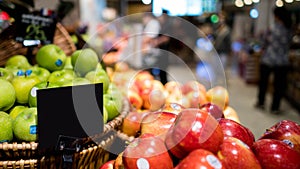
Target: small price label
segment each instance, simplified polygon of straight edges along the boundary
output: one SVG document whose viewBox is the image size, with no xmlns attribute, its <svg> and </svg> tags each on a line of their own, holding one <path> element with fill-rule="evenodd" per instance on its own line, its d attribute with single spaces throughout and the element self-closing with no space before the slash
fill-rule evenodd
<svg viewBox="0 0 300 169">
<path fill-rule="evenodd" d="M 51 16 L 45 16 L 37 14 L 29 13 L 27 14 L 22 14 L 20 19 L 16 21 L 17 27 L 17 31 L 16 40 L 19 42 L 23 42 L 24 46 L 26 44 L 29 46 L 32 45 L 36 45 L 36 43 L 26 43 L 28 41 L 38 41 L 43 44 L 49 44 L 53 42 L 53 39 L 56 28 L 56 22 L 57 22 L 55 18 Z"/>
<path fill-rule="evenodd" d="M 33 125 L 31 126 L 30 127 L 30 134 L 37 134 L 37 125 Z"/>
</svg>

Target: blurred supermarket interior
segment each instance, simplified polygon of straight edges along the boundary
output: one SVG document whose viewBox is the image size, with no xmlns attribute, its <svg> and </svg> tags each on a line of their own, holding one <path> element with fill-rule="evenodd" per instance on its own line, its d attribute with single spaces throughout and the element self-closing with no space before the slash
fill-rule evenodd
<svg viewBox="0 0 300 169">
<path fill-rule="evenodd" d="M 300 123 L 300 73 L 299 69 L 300 59 L 300 0 L 54 0 L 50 1 L 38 0 L 34 0 L 34 5 L 25 5 L 33 9 L 45 9 L 61 11 L 60 22 L 66 27 L 77 46 L 89 45 L 101 53 L 110 51 L 109 45 L 119 41 L 127 35 L 133 32 L 141 32 L 142 27 L 141 25 L 142 21 L 140 15 L 135 15 L 144 12 L 152 12 L 158 15 L 162 14 L 162 9 L 168 9 L 170 17 L 176 17 L 184 19 L 199 29 L 199 32 L 187 32 L 183 29 L 178 29 L 174 28 L 192 47 L 189 48 L 181 44 L 171 42 L 171 50 L 180 60 L 169 60 L 168 74 L 170 79 L 175 76 L 176 80 L 183 82 L 190 80 L 186 75 L 192 71 L 196 78 L 201 73 L 200 69 L 201 65 L 199 59 L 194 52 L 196 51 L 211 50 L 209 45 L 212 42 L 204 42 L 208 39 L 213 41 L 215 33 L 221 19 L 220 12 L 225 16 L 225 22 L 230 29 L 231 51 L 227 59 L 226 65 L 223 66 L 226 77 L 226 81 L 223 85 L 228 88 L 230 99 L 230 104 L 237 112 L 242 123 L 249 127 L 258 138 L 266 129 L 276 122 L 282 119 L 288 119 L 296 121 Z M 290 45 L 289 56 L 291 63 L 286 93 L 281 105 L 282 113 L 277 115 L 271 114 L 268 109 L 262 110 L 254 107 L 256 101 L 258 88 L 260 59 L 262 55 L 264 38 L 269 29 L 274 26 L 273 8 L 283 6 L 292 14 L 292 36 Z M 5 11 L 9 1 L 0 1 L 1 6 L 0 11 L 0 32 L 5 30 L 10 24 L 12 20 L 9 15 L 11 11 Z M 136 68 L 141 68 L 141 56 L 134 56 L 133 60 L 130 60 L 132 66 Z M 131 15 L 131 25 L 119 23 L 117 19 Z M 270 81 L 266 103 L 268 108 L 271 101 L 272 85 L 272 81 Z M 98 32 L 97 38 L 91 38 L 102 26 L 111 28 L 102 32 Z M 19 0 L 20 4 L 33 2 L 29 0 Z M 135 47 L 128 45 L 128 50 L 134 53 Z M 138 38 L 132 43 L 139 43 Z M 121 56 L 114 59 L 119 60 Z M 184 66 L 188 64 L 188 69 Z M 206 35 L 205 39 L 202 35 Z M 183 66 L 181 62 L 185 63 Z"/>
</svg>

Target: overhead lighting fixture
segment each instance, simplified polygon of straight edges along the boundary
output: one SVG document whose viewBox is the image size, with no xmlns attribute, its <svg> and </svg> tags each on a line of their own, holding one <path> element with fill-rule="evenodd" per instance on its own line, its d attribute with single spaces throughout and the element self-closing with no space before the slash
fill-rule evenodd
<svg viewBox="0 0 300 169">
<path fill-rule="evenodd" d="M 255 19 L 258 18 L 259 14 L 258 10 L 254 8 L 250 10 L 250 17 Z"/>
<path fill-rule="evenodd" d="M 278 7 L 282 7 L 284 5 L 282 0 L 276 0 L 275 5 Z"/>
<path fill-rule="evenodd" d="M 252 0 L 253 3 L 259 3 L 261 1 L 259 0 Z"/>
<path fill-rule="evenodd" d="M 243 1 L 241 0 L 236 0 L 235 2 L 235 6 L 239 7 L 243 7 L 244 5 Z"/>
<path fill-rule="evenodd" d="M 292 3 L 294 1 L 292 0 L 285 0 L 286 3 Z"/>
<path fill-rule="evenodd" d="M 152 0 L 142 0 L 143 4 L 148 5 L 150 4 Z"/>
<path fill-rule="evenodd" d="M 252 4 L 252 0 L 244 0 L 244 3 L 247 5 L 251 5 Z"/>
</svg>

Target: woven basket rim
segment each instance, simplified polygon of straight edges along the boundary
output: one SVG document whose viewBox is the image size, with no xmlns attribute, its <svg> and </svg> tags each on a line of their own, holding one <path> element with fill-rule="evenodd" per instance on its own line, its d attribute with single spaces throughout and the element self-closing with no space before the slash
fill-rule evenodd
<svg viewBox="0 0 300 169">
<path fill-rule="evenodd" d="M 116 133 L 118 133 L 118 127 L 119 127 L 130 110 L 130 108 L 129 103 L 127 99 L 123 99 L 123 109 L 117 117 L 110 121 L 105 124 L 103 133 L 99 133 L 101 134 L 105 134 L 113 130 L 116 130 Z M 6 142 L 0 143 L 0 151 L 3 150 L 36 150 L 38 146 L 38 143 L 36 142 L 27 142 L 24 141 L 20 142 L 10 142 L 12 143 Z"/>
</svg>

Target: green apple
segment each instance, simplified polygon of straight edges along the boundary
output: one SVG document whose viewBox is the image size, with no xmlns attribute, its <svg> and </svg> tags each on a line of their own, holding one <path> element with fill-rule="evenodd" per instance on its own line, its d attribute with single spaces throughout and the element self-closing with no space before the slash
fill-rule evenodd
<svg viewBox="0 0 300 169">
<path fill-rule="evenodd" d="M 40 67 L 37 65 L 36 65 L 31 68 L 29 69 L 32 70 L 32 73 L 37 76 L 40 80 L 40 81 L 44 82 L 42 81 L 47 81 L 47 80 L 51 73 L 50 72 L 50 71 L 42 67 Z"/>
<path fill-rule="evenodd" d="M 72 57 L 68 56 L 66 58 L 65 64 L 63 69 L 72 69 L 73 71 L 73 66 L 71 62 L 71 58 Z"/>
<path fill-rule="evenodd" d="M 27 71 L 26 70 L 25 75 L 21 75 L 15 76 L 11 83 L 12 83 L 13 86 L 15 90 L 16 94 L 16 102 L 20 103 L 21 104 L 26 104 L 28 103 L 28 99 L 31 88 L 38 83 L 40 83 L 41 82 L 39 78 L 35 75 L 32 74 L 32 71 Z"/>
<path fill-rule="evenodd" d="M 104 105 L 103 108 L 103 123 L 106 124 L 108 120 L 108 113 Z"/>
<path fill-rule="evenodd" d="M 58 70 L 60 70 L 64 68 L 64 66 L 66 59 L 66 55 L 64 51 L 58 46 L 54 44 L 49 44 L 41 47 L 38 51 L 36 55 L 36 61 L 40 67 L 43 67 L 47 69 L 51 72 Z"/>
<path fill-rule="evenodd" d="M 122 109 L 122 100 L 117 96 L 113 94 L 104 94 L 103 97 L 103 102 L 104 106 L 107 111 L 107 120 L 109 121 L 113 119 L 114 118 L 119 115 Z"/>
<path fill-rule="evenodd" d="M 17 116 L 13 122 L 13 132 L 16 137 L 18 140 L 27 141 L 36 141 L 37 139 L 37 108 L 35 107 L 31 107 L 33 108 L 29 108 L 23 111 Z"/>
<path fill-rule="evenodd" d="M 59 85 L 58 84 L 47 81 L 42 81 L 44 82 L 41 82 L 35 85 L 31 88 L 28 100 L 28 103 L 30 107 L 37 107 L 37 90 L 41 89 L 54 88 L 59 87 Z"/>
<path fill-rule="evenodd" d="M 15 106 L 11 109 L 9 113 L 10 117 L 14 120 L 21 112 L 28 108 L 27 106 L 21 105 L 17 105 Z"/>
<path fill-rule="evenodd" d="M 108 89 L 110 82 L 109 76 L 107 74 L 105 70 L 100 68 L 101 69 L 97 69 L 89 72 L 85 75 L 85 78 L 92 82 L 93 83 L 103 83 L 103 93 L 106 93 Z"/>
<path fill-rule="evenodd" d="M 108 94 L 115 95 L 113 96 L 118 97 L 119 100 L 123 100 L 123 96 L 121 91 L 120 90 L 114 83 L 110 83 L 108 88 L 107 93 Z"/>
<path fill-rule="evenodd" d="M 4 111 L 8 110 L 14 105 L 16 98 L 16 92 L 13 86 L 9 81 L 2 79 L 0 79 L 0 111 Z"/>
<path fill-rule="evenodd" d="M 85 48 L 87 49 L 76 50 L 71 56 L 71 62 L 75 72 L 77 72 L 83 77 L 89 72 L 96 69 L 98 62 L 99 64 L 99 59 L 97 54 L 94 50 L 90 48 Z"/>
<path fill-rule="evenodd" d="M 87 79 L 80 77 L 75 77 L 74 79 L 64 84 L 63 86 L 75 86 L 80 85 L 91 84 L 91 82 Z"/>
<path fill-rule="evenodd" d="M 0 135 L 0 143 L 4 142 L 8 142 L 12 140 L 13 138 L 13 126 L 12 128 L 13 121 L 9 115 L 5 112 L 4 111 L 0 111 L 0 132 L 1 130 Z"/>
<path fill-rule="evenodd" d="M 5 67 L 11 67 L 9 66 L 14 67 L 20 69 L 27 69 L 31 67 L 30 63 L 29 63 L 27 58 L 23 55 L 13 55 L 15 56 L 11 56 L 7 61 L 6 60 Z"/>
<path fill-rule="evenodd" d="M 13 81 L 12 80 L 14 76 L 12 72 L 5 68 L 1 67 L 0 68 L 0 79 L 4 79 L 9 81 Z"/>
<path fill-rule="evenodd" d="M 62 86 L 66 84 L 67 83 L 68 83 L 73 80 L 76 76 L 74 71 L 70 69 L 64 69 L 62 70 L 58 70 L 51 73 L 48 79 L 49 82 L 51 83 L 55 83 Z"/>
<path fill-rule="evenodd" d="M 6 66 L 5 69 L 9 71 L 14 75 L 12 76 L 18 76 L 16 75 L 20 74 L 21 71 L 24 75 L 26 70 L 27 69 L 23 69 L 11 66 Z"/>
</svg>

